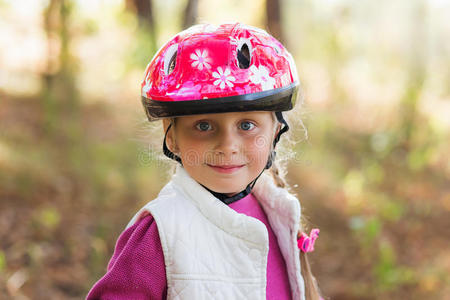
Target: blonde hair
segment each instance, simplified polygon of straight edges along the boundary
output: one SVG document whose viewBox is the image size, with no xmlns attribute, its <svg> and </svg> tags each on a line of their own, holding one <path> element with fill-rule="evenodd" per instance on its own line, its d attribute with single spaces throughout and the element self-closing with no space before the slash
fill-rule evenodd
<svg viewBox="0 0 450 300">
<path fill-rule="evenodd" d="M 305 112 L 303 105 L 303 97 L 302 90 L 300 90 L 297 105 L 287 114 L 283 112 L 283 117 L 287 122 L 291 128 L 296 128 L 297 130 L 290 130 L 283 135 L 276 147 L 277 153 L 280 153 L 273 162 L 272 167 L 267 171 L 271 176 L 276 186 L 292 191 L 292 190 L 285 179 L 287 173 L 286 168 L 286 164 L 295 152 L 295 148 L 297 144 L 308 139 L 308 135 L 307 130 L 302 120 L 302 116 Z M 321 300 L 322 296 L 316 279 L 311 270 L 307 255 L 307 254 L 301 251 L 299 257 L 301 269 L 301 273 L 304 280 L 305 288 L 305 294 L 306 300 Z M 301 220 L 299 220 L 301 225 L 298 233 L 297 234 L 300 238 L 301 233 L 306 231 L 308 223 L 302 214 Z M 299 134 L 304 136 L 292 136 L 295 134 Z"/>
<path fill-rule="evenodd" d="M 321 295 L 320 290 L 318 286 L 316 278 L 312 274 L 306 253 L 300 251 L 300 257 L 301 273 L 303 277 L 305 285 L 305 292 L 306 300 L 321 300 Z M 289 188 L 284 178 L 285 171 L 280 169 L 278 163 L 274 162 L 270 170 L 269 168 L 269 173 L 271 174 L 274 181 L 277 186 L 283 188 Z M 298 233 L 299 237 L 304 226 L 303 225 L 305 222 L 302 217 L 301 228 Z"/>
</svg>

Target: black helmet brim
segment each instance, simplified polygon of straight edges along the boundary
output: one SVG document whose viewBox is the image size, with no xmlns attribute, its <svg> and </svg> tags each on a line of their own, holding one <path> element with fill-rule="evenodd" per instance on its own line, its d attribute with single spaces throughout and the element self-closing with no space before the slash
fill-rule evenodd
<svg viewBox="0 0 450 300">
<path fill-rule="evenodd" d="M 257 111 L 286 111 L 291 110 L 294 106 L 296 101 L 299 85 L 296 81 L 288 86 L 276 89 L 255 93 L 226 97 L 195 100 L 173 101 L 160 101 L 147 98 L 142 95 L 142 102 L 146 112 L 149 121 L 154 121 L 159 119 L 199 114 L 221 113 L 232 112 Z"/>
</svg>

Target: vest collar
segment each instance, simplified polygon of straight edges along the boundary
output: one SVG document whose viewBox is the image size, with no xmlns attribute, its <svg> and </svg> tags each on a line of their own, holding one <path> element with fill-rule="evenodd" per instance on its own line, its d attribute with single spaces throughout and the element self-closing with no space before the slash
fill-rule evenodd
<svg viewBox="0 0 450 300">
<path fill-rule="evenodd" d="M 237 213 L 221 201 L 216 198 L 206 189 L 192 178 L 181 165 L 177 165 L 176 172 L 172 178 L 173 185 L 184 194 L 188 196 L 205 217 L 222 229 L 245 240 L 249 240 L 258 244 L 265 244 L 268 238 L 266 230 L 259 230 L 263 225 L 260 221 L 242 214 Z M 295 232 L 299 230 L 300 210 L 300 204 L 296 197 L 289 193 L 286 189 L 278 187 L 275 185 L 270 175 L 263 173 L 254 186 L 252 192 L 260 203 L 271 222 L 277 215 L 281 217 L 283 229 L 289 229 Z M 264 232 L 264 234 L 257 234 L 254 232 Z M 278 226 L 270 222 L 272 226 Z M 282 228 L 274 228 L 275 230 Z"/>
<path fill-rule="evenodd" d="M 206 189 L 191 177 L 181 165 L 178 165 L 175 173 L 172 178 L 172 182 L 174 187 L 186 196 L 209 221 L 221 229 L 235 236 L 259 246 L 260 250 L 264 250 L 265 246 L 268 245 L 268 235 L 264 227 L 265 225 L 256 219 L 236 212 L 214 196 Z"/>
</svg>

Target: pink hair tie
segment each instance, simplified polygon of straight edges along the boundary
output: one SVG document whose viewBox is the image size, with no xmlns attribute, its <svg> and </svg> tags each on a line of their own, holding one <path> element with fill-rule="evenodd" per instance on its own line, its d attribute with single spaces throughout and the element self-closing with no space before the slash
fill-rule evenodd
<svg viewBox="0 0 450 300">
<path fill-rule="evenodd" d="M 299 249 L 304 252 L 310 252 L 314 251 L 314 244 L 319 234 L 320 230 L 316 228 L 311 230 L 310 236 L 302 232 L 301 236 L 298 238 L 297 243 Z"/>
</svg>

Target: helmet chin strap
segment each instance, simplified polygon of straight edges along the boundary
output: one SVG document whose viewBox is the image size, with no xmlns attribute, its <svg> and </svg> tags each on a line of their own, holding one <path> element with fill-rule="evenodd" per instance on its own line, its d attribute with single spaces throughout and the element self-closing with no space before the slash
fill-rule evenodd
<svg viewBox="0 0 450 300">
<path fill-rule="evenodd" d="M 170 123 L 165 133 L 163 144 L 163 154 L 169 158 L 174 160 L 178 162 L 182 165 L 182 162 L 180 157 L 175 154 L 171 151 L 169 149 L 167 146 L 166 141 L 167 136 L 168 132 L 170 129 L 172 125 L 172 123 Z"/>
<path fill-rule="evenodd" d="M 213 195 L 227 205 L 232 203 L 245 197 L 250 194 L 257 180 L 267 168 L 268 170 L 272 165 L 276 155 L 276 151 L 272 150 L 269 155 L 268 160 L 265 167 L 253 181 L 249 183 L 245 189 L 238 193 L 232 196 L 229 196 L 223 193 L 214 192 L 203 185 L 202 186 L 206 189 Z M 275 137 L 273 143 L 273 150 L 274 149 L 280 138 L 282 134 L 288 131 L 289 127 L 282 115 L 282 112 L 275 112 L 276 118 L 283 126 L 279 131 Z M 170 123 L 165 133 L 163 144 L 163 151 L 164 155 L 178 162 L 182 165 L 181 158 L 169 150 L 166 144 L 166 139 L 168 132 L 172 125 L 172 123 Z"/>
</svg>

